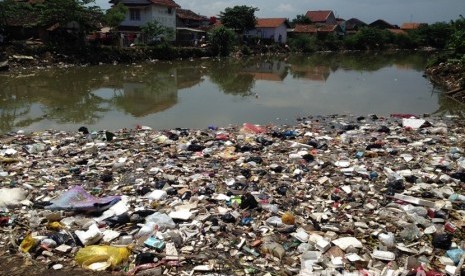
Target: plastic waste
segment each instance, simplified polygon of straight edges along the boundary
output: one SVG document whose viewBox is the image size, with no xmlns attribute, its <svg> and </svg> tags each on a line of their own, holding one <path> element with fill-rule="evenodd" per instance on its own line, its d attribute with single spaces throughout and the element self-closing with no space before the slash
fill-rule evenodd
<svg viewBox="0 0 465 276">
<path fill-rule="evenodd" d="M 100 230 L 96 224 L 91 224 L 93 225 L 90 225 L 87 231 L 77 230 L 75 232 L 76 235 L 79 239 L 83 245 L 89 245 L 94 244 L 100 240 L 103 236 L 103 234 Z"/>
<path fill-rule="evenodd" d="M 382 233 L 381 232 L 378 236 L 378 240 L 379 239 L 381 243 L 389 248 L 391 248 L 395 246 L 395 238 L 394 233 L 390 232 L 386 233 L 388 234 Z"/>
<path fill-rule="evenodd" d="M 101 198 L 97 198 L 93 196 L 88 193 L 80 186 L 74 186 L 74 187 L 65 192 L 55 199 L 51 201 L 52 204 L 45 207 L 46 209 L 53 210 L 67 210 L 72 211 L 95 212 L 101 212 L 109 208 L 113 205 L 120 201 L 121 197 L 119 196 L 110 196 Z"/>
<path fill-rule="evenodd" d="M 85 268 L 96 271 L 104 270 L 110 267 L 113 268 L 124 262 L 128 260 L 131 252 L 129 248 L 125 247 L 117 247 L 105 245 L 91 245 L 80 249 L 77 253 L 75 257 L 76 262 L 81 265 Z"/>
<path fill-rule="evenodd" d="M 266 129 L 258 125 L 257 125 L 250 123 L 244 123 L 241 129 L 240 128 L 240 132 L 245 133 L 249 133 L 258 134 L 263 133 L 267 130 Z"/>
<path fill-rule="evenodd" d="M 0 208 L 16 206 L 20 204 L 22 200 L 26 199 L 26 191 L 20 188 L 1 188 L 0 191 Z"/>
<path fill-rule="evenodd" d="M 433 247 L 442 249 L 447 250 L 451 247 L 452 243 L 452 235 L 447 233 L 437 233 L 433 235 L 433 238 L 432 243 Z"/>
<path fill-rule="evenodd" d="M 283 214 L 281 218 L 282 222 L 283 223 L 289 225 L 294 225 L 295 223 L 295 218 L 293 214 L 289 212 L 287 212 Z"/>
<path fill-rule="evenodd" d="M 276 216 L 273 216 L 271 217 L 266 220 L 266 224 L 271 225 L 269 226 L 279 227 L 283 225 L 282 219 L 281 218 Z"/>
<path fill-rule="evenodd" d="M 159 251 L 161 251 L 165 246 L 165 242 L 162 240 L 158 239 L 154 237 L 150 237 L 143 243 L 147 246 L 155 249 Z"/>
<path fill-rule="evenodd" d="M 453 260 L 456 265 L 458 265 L 462 256 L 465 252 L 465 251 L 460 248 L 455 248 L 457 249 L 452 249 L 447 251 L 446 254 L 449 258 Z"/>
<path fill-rule="evenodd" d="M 261 246 L 261 250 L 263 254 L 270 254 L 280 259 L 282 259 L 285 253 L 285 249 L 284 248 L 281 244 L 274 242 L 266 242 Z"/>
<path fill-rule="evenodd" d="M 22 252 L 26 253 L 28 252 L 37 245 L 38 241 L 37 240 L 33 238 L 31 234 L 28 234 L 23 240 L 20 245 L 19 247 Z"/>
<path fill-rule="evenodd" d="M 167 214 L 159 213 L 161 212 L 157 212 L 150 215 L 145 218 L 146 222 L 152 222 L 156 224 L 158 228 L 159 229 L 163 231 L 163 230 L 168 229 L 172 229 L 176 227 L 176 225 L 171 217 L 170 218 Z"/>
</svg>

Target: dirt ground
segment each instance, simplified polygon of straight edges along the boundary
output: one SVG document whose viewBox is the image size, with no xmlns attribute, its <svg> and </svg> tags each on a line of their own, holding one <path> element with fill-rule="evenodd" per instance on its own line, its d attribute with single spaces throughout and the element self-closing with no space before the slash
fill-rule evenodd
<svg viewBox="0 0 465 276">
<path fill-rule="evenodd" d="M 101 272 L 92 272 L 88 270 L 85 270 L 79 267 L 69 268 L 66 267 L 61 270 L 56 270 L 34 260 L 28 259 L 20 255 L 10 255 L 6 253 L 2 250 L 0 250 L 0 271 L 0 275 L 11 276 L 39 275 L 56 276 L 75 276 L 90 275 L 101 276 L 118 275 L 122 275 L 121 273 Z M 62 263 L 65 265 L 67 263 Z"/>
</svg>

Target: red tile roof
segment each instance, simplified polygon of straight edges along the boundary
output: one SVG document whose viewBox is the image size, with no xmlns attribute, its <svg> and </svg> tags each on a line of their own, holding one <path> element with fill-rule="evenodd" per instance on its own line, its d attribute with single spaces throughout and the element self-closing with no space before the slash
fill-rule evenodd
<svg viewBox="0 0 465 276">
<path fill-rule="evenodd" d="M 316 33 L 317 31 L 317 26 L 315 25 L 311 25 L 297 24 L 294 29 L 294 32 L 297 33 Z"/>
<path fill-rule="evenodd" d="M 149 0 L 154 4 L 156 4 L 160 5 L 175 8 L 180 8 L 180 7 L 175 1 L 171 0 Z"/>
<path fill-rule="evenodd" d="M 331 13 L 334 13 L 330 10 L 320 10 L 318 11 L 307 11 L 306 15 L 313 23 L 322 22 L 326 22 L 327 18 L 329 17 Z"/>
<path fill-rule="evenodd" d="M 425 23 L 404 23 L 401 25 L 401 29 L 404 30 L 413 30 L 417 29 L 421 26 L 428 25 Z"/>
<path fill-rule="evenodd" d="M 176 16 L 181 19 L 199 21 L 208 20 L 208 18 L 206 16 L 202 16 L 197 14 L 190 10 L 186 9 L 177 9 L 176 12 Z"/>
<path fill-rule="evenodd" d="M 275 28 L 280 26 L 281 25 L 286 23 L 286 18 L 259 18 L 261 19 L 257 19 L 256 28 Z"/>
<path fill-rule="evenodd" d="M 338 26 L 337 24 L 333 25 L 314 25 L 316 24 L 309 25 L 297 24 L 294 29 L 294 32 L 297 33 L 318 33 L 316 32 L 323 33 L 327 33 L 334 32 Z"/>
</svg>

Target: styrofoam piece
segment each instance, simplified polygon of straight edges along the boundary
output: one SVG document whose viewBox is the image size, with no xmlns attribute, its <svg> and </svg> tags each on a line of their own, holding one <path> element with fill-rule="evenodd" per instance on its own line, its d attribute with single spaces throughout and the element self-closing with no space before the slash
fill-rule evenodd
<svg viewBox="0 0 465 276">
<path fill-rule="evenodd" d="M 171 217 L 173 219 L 185 220 L 189 220 L 193 215 L 193 213 L 188 210 L 180 210 L 178 211 L 173 211 L 169 213 L 169 217 Z"/>
<path fill-rule="evenodd" d="M 345 255 L 345 258 L 351 262 L 355 262 L 363 260 L 358 254 L 354 253 L 350 253 Z"/>
<path fill-rule="evenodd" d="M 103 233 L 101 232 L 96 224 L 92 224 L 88 229 L 87 231 L 76 230 L 75 233 L 78 237 L 84 246 L 85 245 L 90 245 L 94 244 L 100 240 L 103 236 Z"/>
<path fill-rule="evenodd" d="M 426 200 L 410 196 L 396 193 L 393 197 L 396 199 L 404 201 L 410 203 L 414 204 L 428 207 L 433 208 L 435 207 L 435 203 L 431 201 Z"/>
<path fill-rule="evenodd" d="M 421 126 L 427 121 L 423 119 L 407 118 L 403 118 L 402 123 L 403 127 L 408 127 L 413 129 L 417 129 L 421 127 Z"/>
<path fill-rule="evenodd" d="M 326 241 L 328 240 L 322 239 L 318 241 L 315 246 L 316 248 L 323 252 L 325 252 L 331 247 L 330 242 Z"/>
<path fill-rule="evenodd" d="M 362 244 L 359 240 L 354 237 L 343 237 L 332 241 L 334 244 L 340 248 L 345 251 L 347 248 L 351 246 L 355 248 L 362 248 L 363 246 Z"/>
<path fill-rule="evenodd" d="M 309 239 L 309 234 L 302 228 L 298 228 L 295 233 L 292 233 L 291 235 L 298 240 L 304 243 L 308 241 Z"/>
<path fill-rule="evenodd" d="M 393 252 L 387 251 L 375 250 L 372 255 L 373 257 L 373 258 L 381 260 L 391 261 L 395 260 L 395 254 Z"/>
<path fill-rule="evenodd" d="M 155 190 L 145 195 L 144 198 L 147 198 L 153 200 L 162 200 L 166 198 L 167 196 L 167 192 L 163 190 Z"/>
</svg>

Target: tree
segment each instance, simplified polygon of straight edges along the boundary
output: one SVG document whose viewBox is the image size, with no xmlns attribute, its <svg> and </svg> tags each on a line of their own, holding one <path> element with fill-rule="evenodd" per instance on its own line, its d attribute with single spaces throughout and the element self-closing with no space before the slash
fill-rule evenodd
<svg viewBox="0 0 465 276">
<path fill-rule="evenodd" d="M 369 49 L 369 50 L 378 49 L 383 49 L 387 43 L 391 43 L 394 39 L 392 34 L 388 31 L 375 28 L 367 27 L 363 27 L 354 35 L 349 37 L 344 41 L 347 48 L 352 49 L 364 50 Z"/>
<path fill-rule="evenodd" d="M 124 4 L 120 2 L 115 6 L 108 10 L 107 11 L 104 17 L 106 23 L 113 29 L 113 28 L 117 28 L 124 20 L 129 10 Z"/>
<path fill-rule="evenodd" d="M 78 22 L 81 32 L 85 32 L 94 29 L 103 13 L 99 7 L 95 6 L 89 6 L 89 4 L 94 3 L 94 0 L 47 0 L 42 3 L 33 5 L 38 12 L 38 25 L 47 28 L 58 23 L 62 28 L 71 22 Z"/>
<path fill-rule="evenodd" d="M 174 32 L 172 28 L 169 28 L 162 25 L 159 22 L 155 21 L 151 21 L 153 22 L 149 22 L 140 29 L 142 29 L 142 33 L 144 34 L 147 41 L 147 44 L 152 44 L 158 42 L 156 41 L 161 41 L 164 39 L 172 40 L 174 35 Z"/>
<path fill-rule="evenodd" d="M 416 32 L 419 38 L 422 45 L 427 46 L 433 47 L 439 49 L 443 49 L 445 48 L 450 37 L 453 31 L 453 29 L 451 25 L 447 23 L 443 22 L 438 22 L 428 26 L 421 26 Z"/>
<path fill-rule="evenodd" d="M 465 56 L 465 19 L 461 14 L 459 19 L 451 23 L 454 29 L 452 34 L 448 43 L 448 47 L 452 50 L 453 50 L 455 55 L 459 57 Z"/>
<path fill-rule="evenodd" d="M 227 27 L 239 31 L 241 34 L 245 31 L 250 30 L 255 28 L 256 22 L 255 12 L 260 10 L 258 8 L 250 7 L 243 5 L 241 6 L 234 6 L 233 8 L 227 7 L 224 11 L 220 13 L 220 19 L 222 24 Z"/>
<path fill-rule="evenodd" d="M 225 56 L 229 55 L 232 49 L 235 40 L 235 36 L 234 32 L 227 28 L 223 26 L 214 29 L 210 35 L 210 41 L 212 50 L 215 55 Z"/>
<path fill-rule="evenodd" d="M 32 7 L 29 3 L 22 2 L 18 2 L 14 0 L 6 0 L 2 1 L 0 0 L 0 28 L 6 27 L 8 22 L 10 21 L 14 22 L 21 21 L 22 18 L 27 17 L 25 18 L 31 17 L 33 18 L 34 11 Z M 31 25 L 34 25 L 34 22 L 30 22 Z"/>
<path fill-rule="evenodd" d="M 294 26 L 298 24 L 302 24 L 307 25 L 312 24 L 312 22 L 310 18 L 303 14 L 299 15 L 297 15 L 296 18 L 295 18 L 291 21 L 291 25 Z"/>
</svg>

